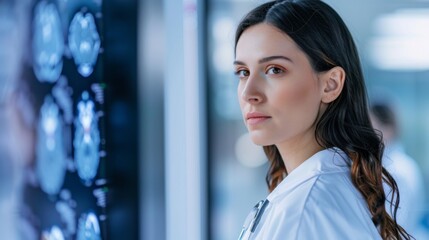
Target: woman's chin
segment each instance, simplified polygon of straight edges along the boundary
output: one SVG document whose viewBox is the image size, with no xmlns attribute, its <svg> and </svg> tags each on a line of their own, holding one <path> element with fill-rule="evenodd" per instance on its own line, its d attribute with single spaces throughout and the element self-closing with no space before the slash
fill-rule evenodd
<svg viewBox="0 0 429 240">
<path fill-rule="evenodd" d="M 260 135 L 261 134 L 257 134 L 250 132 L 250 136 L 252 141 L 255 145 L 262 146 L 266 146 L 271 145 L 273 144 L 271 140 L 270 142 L 269 139 L 265 137 Z"/>
</svg>

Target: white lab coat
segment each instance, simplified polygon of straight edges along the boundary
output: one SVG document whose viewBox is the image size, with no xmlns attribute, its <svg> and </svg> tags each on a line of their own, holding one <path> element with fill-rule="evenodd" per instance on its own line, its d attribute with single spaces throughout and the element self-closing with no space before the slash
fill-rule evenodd
<svg viewBox="0 0 429 240">
<path fill-rule="evenodd" d="M 309 158 L 289 174 L 267 197 L 269 201 L 254 232 L 250 235 L 250 227 L 245 233 L 243 239 L 273 240 L 340 239 L 354 239 L 358 240 L 367 239 L 381 239 L 380 235 L 372 221 L 371 216 L 365 201 L 359 192 L 352 183 L 350 175 L 350 169 L 347 156 L 340 150 L 336 148 L 322 150 Z"/>
</svg>

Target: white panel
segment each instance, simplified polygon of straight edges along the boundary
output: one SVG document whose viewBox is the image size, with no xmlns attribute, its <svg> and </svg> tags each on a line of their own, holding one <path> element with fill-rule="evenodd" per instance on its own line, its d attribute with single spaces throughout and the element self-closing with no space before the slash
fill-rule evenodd
<svg viewBox="0 0 429 240">
<path fill-rule="evenodd" d="M 166 216 L 167 240 L 177 239 L 198 240 L 203 239 L 204 218 L 203 213 L 204 196 L 202 183 L 204 178 L 202 173 L 204 158 L 202 152 L 205 136 L 201 134 L 204 115 L 201 111 L 205 99 L 202 94 L 199 76 L 199 50 L 197 4 L 196 0 L 185 0 L 181 1 L 165 1 L 166 31 L 166 44 L 165 87 L 165 108 L 166 170 Z"/>
</svg>

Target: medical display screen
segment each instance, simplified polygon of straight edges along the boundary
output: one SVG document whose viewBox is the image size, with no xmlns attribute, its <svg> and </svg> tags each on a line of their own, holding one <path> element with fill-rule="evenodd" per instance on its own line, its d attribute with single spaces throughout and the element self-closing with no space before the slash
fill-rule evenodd
<svg viewBox="0 0 429 240">
<path fill-rule="evenodd" d="M 28 56 L 29 62 L 25 78 L 31 90 L 31 101 L 27 101 L 27 108 L 34 109 L 34 158 L 29 173 L 31 180 L 26 181 L 24 189 L 24 215 L 32 229 L 32 235 L 38 239 L 51 240 L 73 239 L 82 240 L 97 240 L 106 239 L 107 215 L 106 211 L 109 188 L 109 180 L 106 174 L 106 139 L 104 125 L 104 96 L 106 85 L 103 80 L 102 1 L 66 0 L 51 1 L 43 0 L 34 2 L 31 13 Z"/>
</svg>

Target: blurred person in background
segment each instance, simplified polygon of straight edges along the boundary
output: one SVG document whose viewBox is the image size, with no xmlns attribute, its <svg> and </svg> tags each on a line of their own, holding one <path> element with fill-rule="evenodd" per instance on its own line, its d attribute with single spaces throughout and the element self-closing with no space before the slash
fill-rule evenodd
<svg viewBox="0 0 429 240">
<path fill-rule="evenodd" d="M 247 14 L 236 29 L 234 70 L 238 78 L 238 96 L 244 121 L 253 142 L 263 147 L 271 165 L 266 179 L 270 193 L 266 199 L 258 203 L 245 221 L 239 239 L 265 239 L 269 240 L 292 239 L 411 239 L 409 235 L 385 209 L 386 199 L 383 182 L 393 191 L 393 197 L 398 198 L 398 190 L 394 179 L 382 166 L 383 143 L 372 127 L 368 112 L 366 89 L 358 55 L 352 36 L 340 16 L 329 6 L 321 1 L 315 0 L 266 2 Z M 393 202 L 393 211 L 395 216 L 398 206 Z"/>
<path fill-rule="evenodd" d="M 393 107 L 386 101 L 379 101 L 371 104 L 370 111 L 370 116 L 374 129 L 381 131 L 385 147 L 383 158 L 383 165 L 395 179 L 401 194 L 399 207 L 397 213 L 397 220 L 400 225 L 404 227 L 407 231 L 418 239 L 423 239 L 424 230 L 422 224 L 424 213 L 424 208 L 425 194 L 422 174 L 418 165 L 414 159 L 407 155 L 402 144 L 401 144 L 399 135 L 400 131 L 399 126 L 398 119 Z M 387 196 L 391 196 L 392 192 L 386 192 Z M 389 207 L 387 210 L 390 211 Z"/>
</svg>

